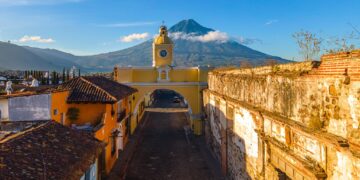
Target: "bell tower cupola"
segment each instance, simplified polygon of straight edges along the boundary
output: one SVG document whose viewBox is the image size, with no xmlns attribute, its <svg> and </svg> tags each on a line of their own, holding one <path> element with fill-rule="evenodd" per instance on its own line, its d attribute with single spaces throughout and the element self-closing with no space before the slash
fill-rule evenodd
<svg viewBox="0 0 360 180">
<path fill-rule="evenodd" d="M 155 37 L 153 44 L 153 67 L 164 67 L 172 65 L 173 53 L 173 44 L 172 40 L 168 37 L 168 31 L 166 26 L 162 25 L 159 30 L 159 35 Z"/>
</svg>

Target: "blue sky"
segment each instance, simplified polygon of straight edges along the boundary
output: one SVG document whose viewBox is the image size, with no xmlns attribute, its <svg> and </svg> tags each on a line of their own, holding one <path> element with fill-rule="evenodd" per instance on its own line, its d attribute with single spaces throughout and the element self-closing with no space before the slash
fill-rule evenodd
<svg viewBox="0 0 360 180">
<path fill-rule="evenodd" d="M 87 55 L 108 52 L 126 48 L 132 46 L 152 37 L 158 32 L 158 27 L 163 20 L 169 27 L 181 20 L 191 18 L 203 25 L 226 33 L 232 38 L 256 40 L 247 46 L 269 54 L 291 59 L 299 59 L 298 48 L 291 35 L 295 32 L 304 29 L 317 33 L 324 37 L 341 36 L 349 34 L 354 30 L 349 24 L 360 29 L 360 1 L 356 0 L 270 0 L 221 0 L 216 1 L 205 0 L 94 0 L 0 0 L 0 41 L 10 41 L 18 44 L 46 48 L 54 48 L 79 55 Z M 121 38 L 136 33 L 127 40 Z"/>
</svg>

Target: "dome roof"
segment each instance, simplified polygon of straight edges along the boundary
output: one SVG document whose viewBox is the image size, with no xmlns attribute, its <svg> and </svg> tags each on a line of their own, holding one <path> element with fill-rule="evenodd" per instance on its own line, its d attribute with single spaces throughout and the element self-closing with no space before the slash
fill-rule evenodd
<svg viewBox="0 0 360 180">
<path fill-rule="evenodd" d="M 167 29 L 166 26 L 161 26 L 159 30 L 159 35 L 155 37 L 154 42 L 154 44 L 173 44 L 172 40 L 168 37 Z"/>
<path fill-rule="evenodd" d="M 159 35 L 156 37 L 155 36 L 154 43 L 155 44 L 173 44 L 172 40 L 167 36 Z"/>
</svg>

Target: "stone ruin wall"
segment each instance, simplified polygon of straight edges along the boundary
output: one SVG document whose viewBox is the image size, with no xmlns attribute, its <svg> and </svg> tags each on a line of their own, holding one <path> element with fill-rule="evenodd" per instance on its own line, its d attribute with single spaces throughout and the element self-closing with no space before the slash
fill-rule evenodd
<svg viewBox="0 0 360 180">
<path fill-rule="evenodd" d="M 240 69 L 216 70 L 210 73 L 208 80 L 209 87 L 204 93 L 204 103 L 207 120 L 205 122 L 205 134 L 214 154 L 221 163 L 223 171 L 233 179 L 276 179 L 287 176 L 293 179 L 360 179 L 360 132 L 359 128 L 360 114 L 360 50 L 352 52 L 326 55 L 322 57 L 321 62 L 305 62 L 246 69 Z"/>
</svg>

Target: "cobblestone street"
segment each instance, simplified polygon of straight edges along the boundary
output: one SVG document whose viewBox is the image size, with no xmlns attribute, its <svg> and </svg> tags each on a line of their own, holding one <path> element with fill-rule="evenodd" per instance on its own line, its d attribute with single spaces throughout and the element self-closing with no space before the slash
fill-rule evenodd
<svg viewBox="0 0 360 180">
<path fill-rule="evenodd" d="M 204 141 L 201 137 L 197 137 L 190 135 L 186 135 L 187 124 L 185 113 L 168 113 L 150 112 L 142 134 L 144 136 L 133 156 L 133 158 L 127 168 L 126 179 L 132 180 L 133 179 L 195 179 L 222 179 L 220 171 L 220 168 L 207 150 Z"/>
</svg>

